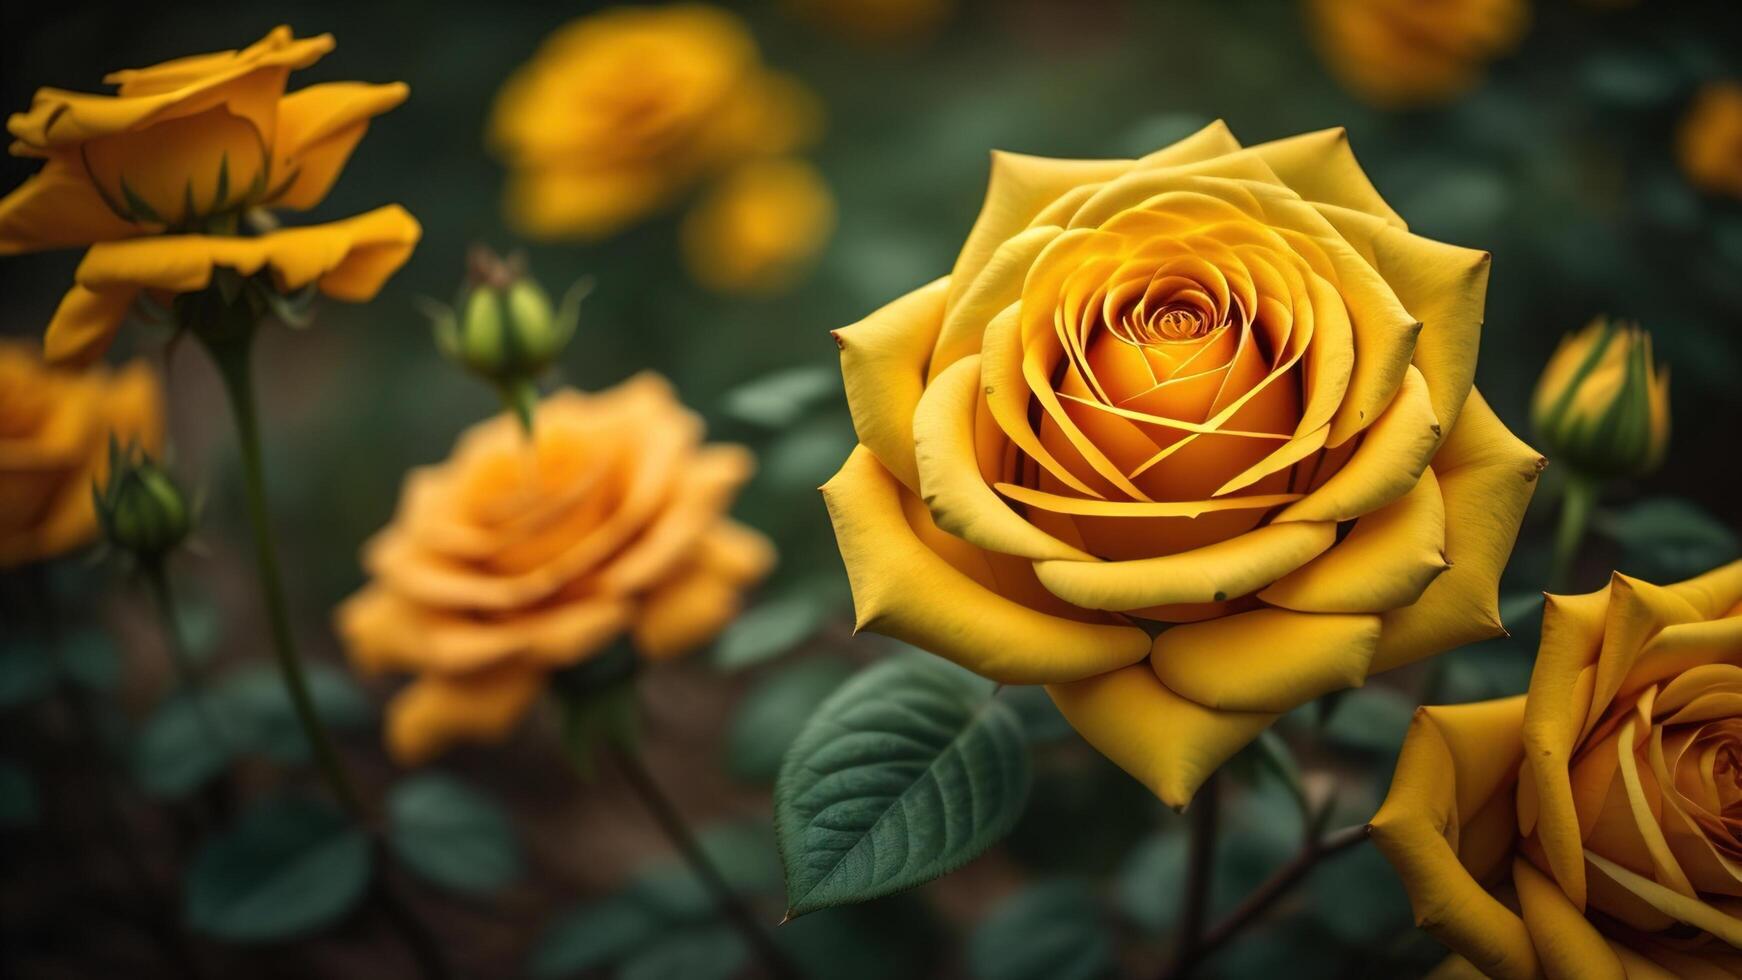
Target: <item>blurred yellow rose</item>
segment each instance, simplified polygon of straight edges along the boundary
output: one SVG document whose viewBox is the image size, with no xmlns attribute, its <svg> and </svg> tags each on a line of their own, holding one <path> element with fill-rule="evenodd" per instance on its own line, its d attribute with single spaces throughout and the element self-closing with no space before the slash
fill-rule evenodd
<svg viewBox="0 0 1742 980">
<path fill-rule="evenodd" d="M 873 43 L 888 43 L 927 38 L 939 32 L 957 10 L 957 0 L 786 0 L 786 7 L 796 15 L 849 39 Z"/>
<path fill-rule="evenodd" d="M 724 292 L 769 291 L 788 285 L 826 243 L 834 225 L 834 201 L 826 183 L 811 165 L 789 158 L 749 162 L 719 180 L 686 216 L 682 229 L 684 255 L 691 277 L 707 287 Z"/>
<path fill-rule="evenodd" d="M 1564 338 L 1541 375 L 1532 400 L 1532 426 L 1551 458 L 1564 461 L 1581 472 L 1598 476 L 1641 476 L 1657 468 L 1667 449 L 1670 427 L 1668 370 L 1658 366 L 1653 357 L 1650 335 L 1636 325 L 1599 317 L 1585 328 Z"/>
<path fill-rule="evenodd" d="M 702 422 L 678 402 L 666 381 L 645 373 L 599 395 L 562 390 L 539 404 L 533 443 L 512 416 L 500 415 L 465 432 L 448 461 L 409 474 L 394 521 L 365 546 L 362 560 L 373 580 L 337 609 L 337 624 L 355 665 L 365 672 L 408 672 L 417 677 L 390 705 L 386 737 L 393 756 L 405 765 L 422 762 L 457 740 L 499 740 L 522 718 L 552 672 L 594 656 L 625 631 L 644 658 L 674 657 L 707 642 L 739 613 L 741 596 L 773 563 L 772 547 L 760 534 L 723 516 L 754 467 L 748 451 L 736 445 L 702 444 Z"/>
<path fill-rule="evenodd" d="M 1510 51 L 1522 37 L 1530 19 L 1526 0 L 1308 0 L 1308 14 L 1313 36 L 1329 71 L 1361 100 L 1385 108 L 1402 108 L 1446 102 L 1476 85 L 1489 61 Z"/>
<path fill-rule="evenodd" d="M 1420 924 L 1477 969 L 1495 978 L 1742 977 L 1741 865 L 1737 810 L 1742 801 L 1742 561 L 1685 582 L 1662 587 L 1617 574 L 1603 591 L 1580 596 L 1547 596 L 1540 647 L 1528 694 L 1507 700 L 1420 709 L 1406 739 L 1389 796 L 1373 822 L 1373 838 L 1400 873 Z"/>
<path fill-rule="evenodd" d="M 1742 197 L 1742 84 L 1734 82 L 1709 83 L 1701 90 L 1680 126 L 1678 146 L 1680 164 L 1691 183 L 1709 192 Z"/>
<path fill-rule="evenodd" d="M 150 452 L 158 452 L 163 440 L 163 404 L 156 375 L 140 360 L 112 372 L 97 367 L 76 372 L 43 365 L 35 344 L 0 340 L 0 568 L 54 557 L 92 541 L 99 530 L 92 495 L 93 485 L 106 480 L 111 436 L 123 445 L 133 443 Z"/>
<path fill-rule="evenodd" d="M 41 88 L 28 111 L 10 116 L 11 153 L 43 160 L 42 170 L 0 201 L 0 254 L 90 244 L 73 286 L 49 325 L 45 343 L 50 360 L 87 361 L 101 355 L 141 289 L 167 295 L 203 289 L 218 266 L 249 274 L 268 268 L 282 291 L 314 284 L 337 299 L 367 300 L 407 256 L 420 231 L 414 219 L 397 207 L 383 208 L 347 221 L 236 238 L 243 213 L 256 208 L 309 209 L 323 200 L 372 117 L 397 105 L 408 95 L 404 84 L 326 83 L 285 94 L 288 73 L 312 64 L 335 46 L 330 35 L 298 39 L 281 26 L 249 48 L 179 59 L 148 68 L 116 71 L 104 79 L 117 88 L 113 96 Z"/>
<path fill-rule="evenodd" d="M 1066 717 L 1089 741 L 1174 806 L 1282 712 L 1379 671 L 1500 632 L 1496 588 L 1542 460 L 1508 431 L 1472 387 L 1490 256 L 1412 235 L 1366 179 L 1339 129 L 1243 148 L 1220 122 L 1140 160 L 1057 160 L 997 153 L 983 210 L 950 272 L 836 334 L 859 447 L 823 490 L 852 583 L 860 626 L 910 641 L 1005 684 L 1045 684 Z"/>
<path fill-rule="evenodd" d="M 607 236 L 666 204 L 704 177 L 751 157 L 786 153 L 811 140 L 818 125 L 818 107 L 797 81 L 764 68 L 753 38 L 733 13 L 703 4 L 678 4 L 664 7 L 611 9 L 577 19 L 546 38 L 536 55 L 502 86 L 489 124 L 488 143 L 509 169 L 507 215 L 521 232 L 539 238 L 595 239 Z"/>
</svg>

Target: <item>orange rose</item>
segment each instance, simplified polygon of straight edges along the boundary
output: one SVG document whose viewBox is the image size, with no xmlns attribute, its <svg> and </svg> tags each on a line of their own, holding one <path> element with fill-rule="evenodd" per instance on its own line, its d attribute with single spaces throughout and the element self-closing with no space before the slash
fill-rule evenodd
<svg viewBox="0 0 1742 980">
<path fill-rule="evenodd" d="M 703 645 L 739 613 L 742 592 L 766 573 L 773 561 L 772 547 L 760 534 L 723 516 L 754 467 L 750 453 L 737 445 L 703 445 L 701 421 L 678 402 L 666 381 L 646 373 L 598 395 L 561 390 L 539 404 L 533 444 L 511 415 L 493 418 L 464 433 L 448 461 L 409 474 L 394 521 L 365 546 L 363 561 L 374 580 L 338 608 L 338 628 L 360 670 L 403 671 L 419 675 L 390 705 L 387 742 L 396 760 L 414 765 L 460 739 L 498 740 L 522 717 L 552 672 L 594 656 L 626 631 L 642 656 L 662 660 Z"/>
<path fill-rule="evenodd" d="M 1374 839 L 1400 872 L 1421 925 L 1485 975 L 1502 978 L 1740 977 L 1742 968 L 1742 625 L 1742 561 L 1687 581 L 1662 587 L 1617 574 L 1596 594 L 1547 597 L 1539 652 L 1527 696 L 1420 710 L 1406 739 L 1389 796 L 1373 822 Z"/>
<path fill-rule="evenodd" d="M 1681 125 L 1678 138 L 1678 153 L 1682 169 L 1692 183 L 1705 191 L 1742 197 L 1742 83 L 1732 82 L 1709 83 L 1700 92 Z"/>
<path fill-rule="evenodd" d="M 1315 37 L 1329 71 L 1362 100 L 1383 107 L 1409 107 L 1446 101 L 1475 86 L 1488 61 L 1512 49 L 1524 34 L 1530 16 L 1524 0 L 1309 0 L 1309 16 Z"/>
<path fill-rule="evenodd" d="M 97 368 L 78 372 L 49 368 L 40 361 L 33 344 L 0 341 L 0 568 L 54 557 L 93 540 L 98 528 L 91 487 L 106 479 L 110 436 L 122 443 L 134 442 L 155 453 L 163 440 L 163 404 L 156 376 L 139 360 L 114 373 Z"/>
</svg>

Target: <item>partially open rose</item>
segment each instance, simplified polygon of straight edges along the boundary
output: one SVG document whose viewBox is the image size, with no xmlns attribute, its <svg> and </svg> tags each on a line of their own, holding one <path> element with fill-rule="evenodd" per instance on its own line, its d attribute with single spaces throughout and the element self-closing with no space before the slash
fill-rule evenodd
<svg viewBox="0 0 1742 980">
<path fill-rule="evenodd" d="M 1065 715 L 1089 741 L 1175 806 L 1283 710 L 1419 657 L 1500 632 L 1495 590 L 1542 460 L 1502 425 L 1472 388 L 1489 255 L 1411 235 L 1362 174 L 1341 131 L 1317 132 L 1244 150 L 1221 123 L 1141 160 L 1060 160 L 997 154 L 985 206 L 951 272 L 836 334 L 859 447 L 823 490 L 852 583 L 860 625 L 910 641 L 1003 683 L 1045 684 Z"/>
<path fill-rule="evenodd" d="M 265 270 L 283 292 L 314 285 L 334 298 L 356 301 L 370 298 L 409 255 L 421 231 L 415 219 L 394 205 L 342 221 L 244 237 L 242 215 L 251 209 L 307 210 L 323 201 L 373 117 L 402 103 L 409 92 L 405 84 L 324 83 L 285 93 L 289 73 L 315 63 L 335 46 L 331 35 L 296 39 L 284 26 L 244 49 L 188 57 L 106 76 L 114 94 L 91 94 L 43 87 L 27 111 L 8 118 L 12 154 L 43 160 L 42 169 L 0 201 L 0 254 L 90 245 L 73 285 L 46 330 L 45 345 L 50 360 L 87 362 L 101 354 L 142 290 L 163 298 L 205 288 L 217 267 L 249 275 Z"/>
<path fill-rule="evenodd" d="M 1374 839 L 1400 872 L 1420 923 L 1481 972 L 1496 979 L 1742 978 L 1742 659 L 1742 561 L 1682 583 L 1661 587 L 1617 574 L 1606 589 L 1582 596 L 1548 596 L 1537 660 L 1528 695 L 1499 701 L 1421 709 L 1409 731 L 1388 798 L 1373 822 Z"/>
</svg>

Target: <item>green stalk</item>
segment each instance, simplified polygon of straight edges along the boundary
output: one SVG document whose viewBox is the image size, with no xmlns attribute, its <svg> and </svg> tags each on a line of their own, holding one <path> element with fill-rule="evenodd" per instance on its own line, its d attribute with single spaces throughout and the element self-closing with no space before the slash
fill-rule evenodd
<svg viewBox="0 0 1742 980">
<path fill-rule="evenodd" d="M 371 824 L 369 812 L 315 707 L 291 628 L 266 495 L 263 460 L 251 366 L 253 330 L 245 330 L 222 338 L 199 334 L 223 379 L 237 430 L 249 519 L 252 529 L 260 590 L 267 610 L 275 657 L 298 721 L 312 749 L 315 760 L 331 792 L 352 817 L 367 826 Z"/>
<path fill-rule="evenodd" d="M 1565 593 L 1573 586 L 1572 577 L 1573 567 L 1585 535 L 1599 490 L 1599 481 L 1575 470 L 1570 470 L 1563 494 L 1554 550 L 1550 581 L 1551 592 Z"/>
<path fill-rule="evenodd" d="M 163 561 L 159 559 L 143 563 L 142 570 L 158 616 L 166 645 L 176 674 L 180 691 L 192 699 L 195 712 L 206 735 L 215 745 L 228 746 L 222 728 L 212 716 L 203 695 L 203 686 L 197 669 L 192 660 L 180 622 L 170 580 Z"/>
</svg>

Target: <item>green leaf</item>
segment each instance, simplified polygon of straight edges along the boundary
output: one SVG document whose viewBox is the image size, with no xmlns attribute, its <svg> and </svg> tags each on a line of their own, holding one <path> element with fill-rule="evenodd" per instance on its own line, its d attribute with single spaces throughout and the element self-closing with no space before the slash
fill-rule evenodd
<svg viewBox="0 0 1742 980">
<path fill-rule="evenodd" d="M 151 795 L 165 799 L 179 799 L 225 769 L 243 742 L 241 727 L 229 715 L 227 702 L 207 694 L 180 692 L 167 698 L 153 711 L 135 737 L 132 754 L 134 772 L 142 787 Z"/>
<path fill-rule="evenodd" d="M 711 893 L 698 881 L 692 869 L 677 859 L 664 859 L 636 873 L 622 892 L 567 912 L 546 929 L 535 946 L 528 969 L 534 980 L 555 980 L 618 963 L 639 962 L 639 971 L 666 968 L 653 949 L 675 943 L 688 947 L 690 933 L 711 931 L 725 923 Z M 759 821 L 753 825 L 733 823 L 709 828 L 698 836 L 702 849 L 734 890 L 740 893 L 767 892 L 779 887 L 779 872 L 767 826 Z"/>
<path fill-rule="evenodd" d="M 797 366 L 768 374 L 732 389 L 724 397 L 724 413 L 743 421 L 772 429 L 785 428 L 811 412 L 814 406 L 826 399 L 842 395 L 842 383 L 838 366 Z"/>
<path fill-rule="evenodd" d="M 749 782 L 771 782 L 777 775 L 785 752 L 796 738 L 815 707 L 841 684 L 852 671 L 839 660 L 819 657 L 800 661 L 770 674 L 751 689 L 740 704 L 727 735 L 726 757 L 728 769 L 734 777 Z"/>
<path fill-rule="evenodd" d="M 441 773 L 426 772 L 402 781 L 392 789 L 387 802 L 389 843 L 408 868 L 438 886 L 469 894 L 487 894 L 505 886 L 521 874 L 521 854 L 508 817 L 492 799 Z"/>
<path fill-rule="evenodd" d="M 68 680 L 90 690 L 99 691 L 114 690 L 120 679 L 121 663 L 113 644 L 107 636 L 94 629 L 81 629 L 64 637 L 60 652 L 61 671 Z"/>
<path fill-rule="evenodd" d="M 658 937 L 667 928 L 663 917 L 636 899 L 633 894 L 623 893 L 567 912 L 546 928 L 534 946 L 529 968 L 532 980 L 557 980 L 615 962 Z"/>
<path fill-rule="evenodd" d="M 1163 936 L 1175 923 L 1179 915 L 1180 891 L 1174 884 L 1181 881 L 1187 865 L 1189 841 L 1186 834 L 1175 831 L 1155 833 L 1139 845 L 1125 861 L 1115 880 L 1115 902 L 1118 909 L 1127 919 L 1150 935 Z"/>
<path fill-rule="evenodd" d="M 227 703 L 225 708 L 243 723 L 250 748 L 283 763 L 299 763 L 309 759 L 309 747 L 280 673 L 273 664 L 253 664 L 225 676 L 213 692 Z M 344 672 L 328 664 L 310 663 L 304 667 L 312 701 L 320 718 L 330 727 L 340 729 L 357 727 L 370 721 L 371 711 L 367 698 Z"/>
<path fill-rule="evenodd" d="M 195 857 L 188 876 L 185 900 L 187 920 L 194 929 L 219 939 L 242 942 L 276 941 L 305 934 L 340 919 L 362 897 L 372 868 L 367 835 L 332 807 L 309 800 L 286 799 L 255 806 L 232 831 L 210 840 Z"/>
<path fill-rule="evenodd" d="M 719 923 L 666 936 L 625 960 L 617 974 L 618 980 L 729 980 L 741 972 L 749 960 L 749 950 L 741 934 L 730 925 Z"/>
<path fill-rule="evenodd" d="M 791 915 L 887 895 L 926 882 L 966 863 L 1008 832 L 1020 816 L 1031 784 L 1031 764 L 1020 720 L 1008 706 L 991 698 L 988 684 L 936 658 L 903 656 L 878 663 L 856 675 L 820 706 L 786 756 L 775 790 L 775 814 Z"/>
<path fill-rule="evenodd" d="M 8 760 L 0 760 L 0 829 L 14 829 L 34 825 L 40 818 L 40 803 L 33 779 L 29 773 L 20 766 Z"/>
<path fill-rule="evenodd" d="M 55 662 L 39 644 L 27 641 L 13 641 L 0 648 L 0 708 L 10 708 L 46 698 L 54 689 L 56 678 Z"/>
<path fill-rule="evenodd" d="M 1673 497 L 1646 498 L 1626 508 L 1599 510 L 1592 523 L 1595 530 L 1621 544 L 1626 571 L 1655 581 L 1683 579 L 1722 565 L 1742 554 L 1742 548 L 1735 533 L 1693 501 Z"/>
<path fill-rule="evenodd" d="M 1030 887 L 998 904 L 970 935 L 967 953 L 970 974 L 977 980 L 1097 980 L 1112 975 L 1115 965 L 1115 940 L 1092 893 L 1082 882 L 1066 880 L 1047 882 Z"/>
<path fill-rule="evenodd" d="M 820 626 L 831 610 L 826 598 L 816 590 L 800 589 L 768 600 L 747 611 L 721 634 L 714 656 L 715 664 L 723 670 L 739 670 L 779 656 L 810 637 Z"/>
</svg>

